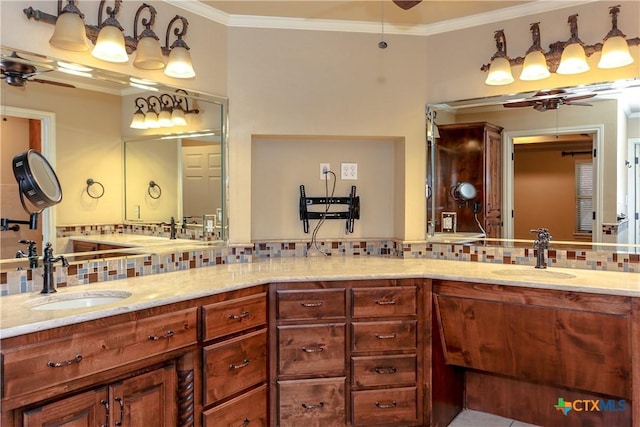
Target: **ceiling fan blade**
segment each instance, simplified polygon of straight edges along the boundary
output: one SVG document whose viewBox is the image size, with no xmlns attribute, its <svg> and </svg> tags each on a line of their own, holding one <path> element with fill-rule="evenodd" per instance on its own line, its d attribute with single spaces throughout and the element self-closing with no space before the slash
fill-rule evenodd
<svg viewBox="0 0 640 427">
<path fill-rule="evenodd" d="M 593 93 L 588 94 L 573 96 L 569 96 L 565 97 L 565 101 L 572 101 L 586 99 L 594 97 L 597 94 Z"/>
<path fill-rule="evenodd" d="M 39 83 L 55 85 L 57 86 L 70 88 L 74 88 L 76 87 L 70 84 L 59 82 L 49 80 L 35 79 L 31 79 L 30 82 L 35 82 Z"/>
<path fill-rule="evenodd" d="M 567 99 L 564 103 L 565 105 L 580 106 L 592 106 L 592 104 L 584 102 L 575 102 L 568 100 Z"/>
<path fill-rule="evenodd" d="M 527 107 L 531 106 L 535 104 L 535 101 L 518 101 L 520 102 L 515 102 L 507 103 L 503 104 L 504 107 L 509 108 L 516 108 Z"/>
<path fill-rule="evenodd" d="M 398 6 L 404 10 L 408 10 L 415 6 L 419 4 L 423 0 L 414 1 L 394 0 L 393 0 L 393 4 L 394 3 Z"/>
</svg>

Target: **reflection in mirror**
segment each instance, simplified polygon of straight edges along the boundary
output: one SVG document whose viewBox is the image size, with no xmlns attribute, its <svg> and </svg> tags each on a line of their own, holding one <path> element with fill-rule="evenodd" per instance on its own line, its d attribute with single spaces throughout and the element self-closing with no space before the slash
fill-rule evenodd
<svg viewBox="0 0 640 427">
<path fill-rule="evenodd" d="M 134 79 L 127 75 L 95 68 L 73 76 L 55 59 L 1 46 L 2 65 L 31 67 L 36 71 L 28 76 L 20 76 L 22 85 L 10 85 L 5 78 L 0 84 L 3 119 L 24 118 L 26 141 L 38 140 L 38 150 L 49 160 L 55 160 L 56 171 L 65 196 L 64 202 L 43 212 L 44 240 L 54 242 L 56 253 L 64 254 L 71 261 L 83 257 L 74 257 L 74 239 L 83 241 L 96 258 L 110 255 L 134 256 L 152 251 L 152 245 L 160 252 L 169 252 L 170 221 L 173 216 L 177 225 L 178 241 L 172 241 L 174 247 L 186 239 L 193 246 L 200 244 L 192 239 L 201 238 L 208 242 L 226 238 L 225 192 L 222 183 L 226 182 L 226 128 L 227 100 L 223 97 L 193 92 L 142 79 Z M 133 219 L 125 198 L 124 141 L 166 138 L 175 143 L 173 174 L 170 182 L 151 177 L 145 184 L 145 195 L 150 181 L 155 180 L 162 190 L 161 200 L 172 207 L 154 217 Z M 211 203 L 202 210 L 191 213 L 184 208 L 183 177 L 179 174 L 185 169 L 177 150 L 192 137 L 204 133 L 216 133 L 210 136 L 217 144 L 220 186 L 212 184 L 205 187 L 213 191 L 199 193 L 198 198 Z M 137 108 L 134 100 L 154 96 L 162 100 L 160 108 L 184 109 L 186 125 L 170 128 L 132 129 L 130 125 Z M 213 231 L 204 233 L 194 225 L 187 223 L 189 231 L 181 234 L 184 216 L 200 216 L 204 213 L 215 215 Z M 107 242 L 96 243 L 89 238 L 98 236 L 111 238 L 128 234 L 131 240 L 137 233 L 144 234 L 142 242 L 114 241 L 110 249 Z M 12 263 L 18 262 L 14 257 L 18 249 L 27 250 L 18 240 L 36 240 L 26 236 L 15 238 L 15 247 L 7 253 L 3 232 L 2 258 Z M 89 187 L 88 180 L 101 183 L 101 188 Z M 148 221 L 148 227 L 140 227 L 142 221 Z M 3 149 L 6 126 L 3 126 Z M 19 267 L 28 268 L 28 261 Z"/>
<path fill-rule="evenodd" d="M 548 228 L 553 236 L 552 244 L 559 248 L 600 248 L 608 251 L 639 252 L 640 228 L 634 212 L 640 212 L 640 168 L 635 160 L 640 149 L 640 78 L 557 90 L 441 103 L 427 106 L 427 137 L 429 145 L 427 164 L 427 240 L 434 241 L 476 242 L 481 228 L 487 229 L 483 243 L 508 244 L 531 247 L 530 230 L 542 227 Z M 461 181 L 471 182 L 477 189 L 477 195 L 472 201 L 462 204 L 455 200 L 453 188 Z M 443 232 L 443 212 L 456 213 L 458 238 Z M 481 224 L 476 224 L 472 213 L 477 210 Z M 460 232 L 476 233 L 467 237 Z"/>
</svg>

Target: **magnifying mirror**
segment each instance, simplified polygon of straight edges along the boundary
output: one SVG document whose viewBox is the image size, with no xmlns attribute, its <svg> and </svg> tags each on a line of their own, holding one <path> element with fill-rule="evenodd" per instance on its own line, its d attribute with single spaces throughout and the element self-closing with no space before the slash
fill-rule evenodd
<svg viewBox="0 0 640 427">
<path fill-rule="evenodd" d="M 62 199 L 62 190 L 58 179 L 53 169 L 45 157 L 36 150 L 31 149 L 15 156 L 12 162 L 14 175 L 19 187 L 20 201 L 25 211 L 30 217 L 29 221 L 12 220 L 7 218 L 2 218 L 0 224 L 3 231 L 8 229 L 8 224 L 29 224 L 29 229 L 37 229 L 37 221 L 38 216 L 44 209 L 54 205 L 60 203 Z M 25 196 L 32 205 L 36 207 L 37 211 L 31 211 L 27 206 L 25 200 Z"/>
<path fill-rule="evenodd" d="M 477 195 L 477 191 L 474 185 L 468 182 L 460 182 L 451 188 L 451 194 L 454 199 L 459 202 L 466 202 L 475 199 Z"/>
</svg>

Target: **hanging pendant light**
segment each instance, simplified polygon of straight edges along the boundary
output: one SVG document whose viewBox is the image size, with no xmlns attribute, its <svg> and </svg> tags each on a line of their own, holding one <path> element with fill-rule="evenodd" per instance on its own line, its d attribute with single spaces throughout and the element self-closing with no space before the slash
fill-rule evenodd
<svg viewBox="0 0 640 427">
<path fill-rule="evenodd" d="M 107 7 L 106 11 L 109 17 L 102 23 L 102 8 L 99 9 L 99 14 L 98 21 L 101 22 L 100 29 L 92 55 L 97 58 L 109 62 L 114 62 L 119 63 L 128 61 L 128 56 L 125 45 L 124 29 L 115 17 L 119 10 L 122 0 L 115 0 L 115 8 Z M 104 4 L 101 1 L 101 6 Z"/>
<path fill-rule="evenodd" d="M 587 62 L 585 52 L 582 41 L 578 38 L 577 13 L 568 17 L 568 22 L 570 25 L 571 37 L 566 43 L 563 52 L 562 52 L 560 64 L 556 72 L 559 74 L 577 74 L 589 71 L 590 68 Z"/>
<path fill-rule="evenodd" d="M 499 30 L 494 33 L 494 38 L 496 42 L 497 52 L 491 57 L 491 62 L 485 84 L 490 85 L 503 85 L 512 83 L 514 80 L 511 70 L 511 66 L 506 51 L 506 38 L 503 30 Z"/>
<path fill-rule="evenodd" d="M 73 0 L 69 0 L 68 4 L 60 11 L 56 20 L 54 32 L 49 42 L 52 46 L 71 51 L 76 51 L 80 52 L 89 50 L 89 45 L 86 36 L 86 31 L 84 21 L 84 16 L 78 8 Z"/>
<path fill-rule="evenodd" d="M 153 6 L 144 3 L 136 12 L 134 24 L 134 37 L 137 41 L 137 46 L 133 65 L 139 69 L 154 70 L 165 68 L 165 64 L 158 36 L 155 33 L 151 28 L 154 23 L 157 12 Z M 140 14 L 146 8 L 150 14 L 150 20 L 143 19 L 141 24 L 146 27 L 138 37 L 137 27 Z"/>
<path fill-rule="evenodd" d="M 598 64 L 598 68 L 606 69 L 622 67 L 630 64 L 634 61 L 629 51 L 629 46 L 623 33 L 617 28 L 617 16 L 620 11 L 620 6 L 614 6 L 609 8 L 612 19 L 612 28 L 605 37 L 600 60 Z"/>
<path fill-rule="evenodd" d="M 540 37 L 539 22 L 531 24 L 530 29 L 532 34 L 533 42 L 532 46 L 527 51 L 524 61 L 520 77 L 520 80 L 531 81 L 544 79 L 550 76 L 550 72 L 547 63 L 543 50 L 541 46 Z"/>
<path fill-rule="evenodd" d="M 163 72 L 168 76 L 176 78 L 191 78 L 195 77 L 195 72 L 192 63 L 188 45 L 184 41 L 182 37 L 186 34 L 188 26 L 188 21 L 183 17 L 177 15 L 170 21 L 166 35 L 166 46 L 169 46 L 169 34 L 173 24 L 179 19 L 182 23 L 182 32 L 177 28 L 174 29 L 174 33 L 177 37 L 177 38 L 168 49 L 170 49 L 169 60 Z"/>
</svg>

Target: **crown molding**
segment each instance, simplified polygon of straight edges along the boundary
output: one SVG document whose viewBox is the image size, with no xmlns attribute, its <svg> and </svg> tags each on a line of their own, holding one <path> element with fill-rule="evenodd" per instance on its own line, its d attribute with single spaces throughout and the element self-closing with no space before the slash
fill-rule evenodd
<svg viewBox="0 0 640 427">
<path fill-rule="evenodd" d="M 381 22 L 365 21 L 326 20 L 301 18 L 261 16 L 249 15 L 231 15 L 206 5 L 198 0 L 162 0 L 172 5 L 228 27 L 326 31 L 364 33 L 379 33 L 381 29 Z M 384 22 L 384 34 L 426 36 L 466 29 L 472 27 L 494 23 L 536 14 L 543 13 L 595 2 L 601 0 L 539 0 L 533 2 L 460 18 L 423 25 L 400 25 Z"/>
</svg>

